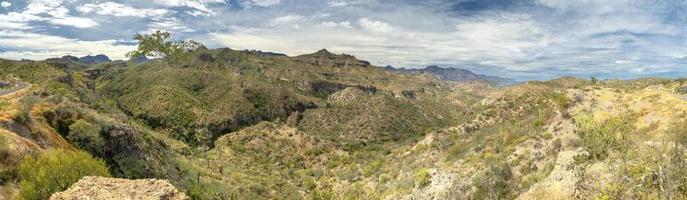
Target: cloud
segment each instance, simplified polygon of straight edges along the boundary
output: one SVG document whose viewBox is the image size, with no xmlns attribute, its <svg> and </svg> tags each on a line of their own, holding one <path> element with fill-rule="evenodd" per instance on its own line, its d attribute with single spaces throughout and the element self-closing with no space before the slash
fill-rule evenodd
<svg viewBox="0 0 687 200">
<path fill-rule="evenodd" d="M 330 21 L 324 21 L 326 22 L 322 22 L 319 26 L 321 27 L 330 28 L 346 28 L 348 29 L 353 28 L 350 21 L 342 21 L 338 22 Z"/>
<path fill-rule="evenodd" d="M 387 23 L 384 22 L 371 20 L 367 18 L 360 18 L 358 22 L 358 24 L 368 31 L 376 33 L 389 33 L 393 31 L 394 29 L 392 26 Z"/>
<path fill-rule="evenodd" d="M 195 9 L 185 13 L 195 16 L 212 16 L 218 14 L 218 12 L 210 8 L 209 9 L 210 5 L 219 4 L 223 4 L 227 3 L 223 0 L 152 0 L 152 3 L 169 7 L 185 7 Z"/>
<path fill-rule="evenodd" d="M 9 30 L 15 29 L 22 30 L 31 29 L 31 25 L 30 27 L 27 23 L 20 22 L 4 21 L 0 21 L 0 29 L 5 29 L 3 30 L 11 29 Z"/>
<path fill-rule="evenodd" d="M 293 25 L 303 20 L 304 18 L 303 16 L 299 15 L 289 14 L 291 15 L 288 15 L 277 17 L 272 20 L 270 24 L 272 26 L 289 25 Z"/>
<path fill-rule="evenodd" d="M 38 21 L 43 22 L 47 22 L 55 25 L 68 26 L 79 28 L 88 28 L 97 26 L 98 23 L 89 18 L 73 16 L 69 14 L 70 10 L 62 6 L 63 1 L 42 1 L 31 1 L 22 12 L 10 12 L 6 14 L 0 14 L 0 24 L 6 25 L 6 27 L 16 29 L 24 29 L 28 26 L 27 22 L 34 22 Z"/>
<path fill-rule="evenodd" d="M 687 3 L 680 1 L 606 0 L 586 0 L 576 1 L 554 0 L 491 1 L 463 0 L 459 1 L 441 0 L 419 1 L 409 0 L 326 0 L 320 1 L 298 0 L 131 0 L 109 1 L 73 0 L 27 0 L 26 3 L 18 3 L 0 12 L 0 30 L 65 38 L 63 42 L 100 41 L 129 39 L 132 34 L 149 32 L 159 29 L 171 31 L 177 39 L 195 39 L 209 46 L 254 49 L 282 52 L 292 55 L 312 52 L 324 48 L 335 52 L 352 54 L 380 66 L 420 67 L 432 64 L 463 67 L 482 73 L 511 76 L 521 79 L 545 79 L 565 75 L 609 77 L 628 77 L 659 73 L 687 75 L 684 66 L 687 62 L 687 22 Z M 60 48 L 34 48 L 22 49 L 16 45 L 0 45 L 0 52 L 36 57 L 53 53 L 74 52 L 78 50 L 55 44 Z M 13 37 L 14 42 L 36 39 L 27 37 Z"/>
<path fill-rule="evenodd" d="M 2 1 L 1 3 L 0 1 L 0 6 L 6 8 L 10 7 L 12 5 L 11 3 L 6 1 Z"/>
<path fill-rule="evenodd" d="M 157 30 L 161 30 L 170 32 L 174 33 L 187 32 L 193 32 L 194 30 L 181 23 L 177 18 L 172 17 L 170 18 L 157 18 L 153 20 L 153 22 L 148 25 L 148 29 L 144 32 L 150 33 L 154 32 Z"/>
<path fill-rule="evenodd" d="M 48 21 L 49 22 L 56 25 L 71 26 L 78 28 L 87 28 L 94 27 L 98 25 L 98 23 L 88 18 L 74 17 L 61 17 L 57 18 L 51 18 L 47 19 Z"/>
<path fill-rule="evenodd" d="M 0 52 L 0 57 L 14 59 L 40 59 L 48 57 L 54 57 L 66 55 L 73 55 L 78 56 L 98 54 L 106 54 L 115 59 L 123 59 L 126 52 L 133 50 L 136 46 L 128 45 L 118 45 L 116 40 L 85 41 L 57 36 L 20 31 L 0 30 L 0 49 L 7 49 L 4 51 Z"/>
<path fill-rule="evenodd" d="M 249 0 L 249 4 L 250 4 L 263 7 L 267 7 L 277 5 L 281 3 L 281 0 Z"/>
<path fill-rule="evenodd" d="M 328 0 L 327 3 L 328 6 L 333 7 L 341 7 L 357 5 L 366 4 L 372 3 L 368 0 Z"/>
<path fill-rule="evenodd" d="M 83 13 L 95 13 L 101 15 L 111 15 L 119 17 L 150 17 L 163 16 L 169 13 L 169 11 L 165 9 L 140 9 L 131 7 L 126 5 L 113 2 L 105 2 L 107 3 L 93 4 L 85 4 L 77 8 L 77 10 Z"/>
</svg>

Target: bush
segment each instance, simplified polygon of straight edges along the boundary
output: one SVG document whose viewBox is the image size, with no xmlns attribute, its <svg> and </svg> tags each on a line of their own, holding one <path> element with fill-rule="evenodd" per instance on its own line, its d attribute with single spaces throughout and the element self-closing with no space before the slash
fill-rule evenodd
<svg viewBox="0 0 687 200">
<path fill-rule="evenodd" d="M 415 186 L 418 187 L 424 187 L 430 184 L 431 182 L 431 176 L 429 172 L 426 168 L 422 168 L 415 173 Z"/>
<path fill-rule="evenodd" d="M 579 117 L 575 120 L 580 128 L 582 129 L 582 141 L 591 159 L 602 160 L 606 158 L 608 151 L 613 149 L 620 150 L 627 146 L 629 141 L 626 137 L 631 131 L 635 129 L 634 124 L 636 120 L 632 115 L 626 115 L 624 116 L 614 117 L 607 120 L 603 123 L 596 123 L 592 118 Z"/>
<path fill-rule="evenodd" d="M 513 177 L 510 167 L 507 163 L 503 162 L 504 163 L 495 163 L 491 165 L 481 174 L 479 174 L 472 179 L 472 184 L 476 189 L 473 195 L 472 199 L 513 199 L 512 194 L 510 182 Z"/>
<path fill-rule="evenodd" d="M 19 196 L 23 199 L 48 199 L 53 193 L 65 190 L 84 176 L 102 176 L 109 177 L 110 175 L 104 161 L 94 158 L 89 154 L 82 151 L 71 151 L 56 149 L 50 149 L 36 156 L 29 156 L 21 162 L 19 172 L 21 178 Z"/>
<path fill-rule="evenodd" d="M 106 143 L 104 139 L 100 134 L 100 127 L 92 124 L 86 121 L 80 119 L 69 126 L 69 134 L 67 138 L 69 142 L 85 150 L 97 155 L 103 155 L 103 148 Z"/>
</svg>

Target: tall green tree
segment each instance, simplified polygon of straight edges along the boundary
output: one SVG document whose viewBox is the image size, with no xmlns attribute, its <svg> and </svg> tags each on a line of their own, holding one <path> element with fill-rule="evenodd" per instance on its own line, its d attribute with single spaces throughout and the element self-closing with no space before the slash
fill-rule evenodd
<svg viewBox="0 0 687 200">
<path fill-rule="evenodd" d="M 127 53 L 126 56 L 130 58 L 136 58 L 142 56 L 165 59 L 170 65 L 178 62 L 189 52 L 203 46 L 202 44 L 192 40 L 186 41 L 169 41 L 171 37 L 171 33 L 158 30 L 151 34 L 136 34 L 133 39 L 137 40 L 139 44 L 137 50 Z"/>
</svg>

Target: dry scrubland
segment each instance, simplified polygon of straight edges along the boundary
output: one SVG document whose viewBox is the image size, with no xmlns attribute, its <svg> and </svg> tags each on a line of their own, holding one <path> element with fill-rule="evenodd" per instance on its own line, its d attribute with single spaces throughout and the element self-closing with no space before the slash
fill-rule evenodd
<svg viewBox="0 0 687 200">
<path fill-rule="evenodd" d="M 483 82 L 447 83 L 426 74 L 405 74 L 383 70 L 351 56 L 321 51 L 306 55 L 291 57 L 256 52 L 200 48 L 171 62 L 156 60 L 140 64 L 119 61 L 94 65 L 83 65 L 67 58 L 36 62 L 0 60 L 0 74 L 13 76 L 32 84 L 31 88 L 11 97 L 3 97 L 0 104 L 0 196 L 49 198 L 50 193 L 38 194 L 34 188 L 48 188 L 51 193 L 65 190 L 83 176 L 94 175 L 133 179 L 156 178 L 166 180 L 193 199 L 538 199 L 545 197 L 555 199 L 687 199 L 687 158 L 684 153 L 687 142 L 687 101 L 678 91 L 686 85 L 683 80 L 647 79 L 620 81 L 596 81 L 568 78 L 497 88 Z M 92 168 L 74 174 L 74 167 L 86 165 Z M 37 174 L 28 169 L 40 169 L 51 173 Z M 54 160 L 55 155 L 69 159 Z M 67 180 L 52 184 L 49 180 Z"/>
</svg>

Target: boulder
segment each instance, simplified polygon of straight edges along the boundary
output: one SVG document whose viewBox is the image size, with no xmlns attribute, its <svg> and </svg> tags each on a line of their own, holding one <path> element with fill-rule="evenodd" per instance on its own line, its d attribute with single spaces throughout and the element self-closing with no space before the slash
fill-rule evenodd
<svg viewBox="0 0 687 200">
<path fill-rule="evenodd" d="M 52 195 L 51 200 L 92 200 L 90 199 L 110 200 L 186 200 L 190 198 L 184 194 L 180 192 L 171 184 L 165 180 L 153 179 L 146 179 L 134 180 L 115 178 L 111 178 L 88 176 L 84 177 L 65 191 L 56 193 Z"/>
</svg>

